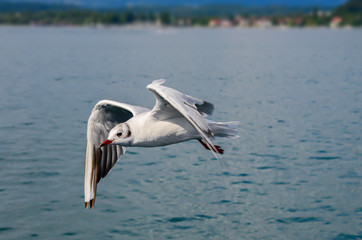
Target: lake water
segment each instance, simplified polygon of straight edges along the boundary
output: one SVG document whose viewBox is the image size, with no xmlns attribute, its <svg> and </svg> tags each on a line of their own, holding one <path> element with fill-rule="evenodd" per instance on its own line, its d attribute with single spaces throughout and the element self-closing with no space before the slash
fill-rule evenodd
<svg viewBox="0 0 362 240">
<path fill-rule="evenodd" d="M 288 30 L 226 29 L 169 29 L 0 27 L 0 34 L 0 201 L 0 239 L 294 239 L 362 239 L 362 30 L 292 29 Z M 87 119 L 95 103 L 102 99 L 109 99 L 152 108 L 155 97 L 144 87 L 153 80 L 166 77 L 167 85 L 193 96 L 213 102 L 216 108 L 212 119 L 219 121 L 240 120 L 240 139 L 217 139 L 214 143 L 224 147 L 225 167 L 196 141 L 158 148 L 132 148 L 122 157 L 108 177 L 100 182 L 94 210 L 84 210 L 83 195 L 83 177 Z"/>
</svg>

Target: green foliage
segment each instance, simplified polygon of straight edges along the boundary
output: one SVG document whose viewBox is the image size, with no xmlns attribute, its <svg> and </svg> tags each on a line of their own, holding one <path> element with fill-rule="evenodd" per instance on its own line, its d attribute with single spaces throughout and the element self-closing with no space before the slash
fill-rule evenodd
<svg viewBox="0 0 362 240">
<path fill-rule="evenodd" d="M 70 10 L 64 11 L 52 10 L 47 11 L 33 12 L 22 12 L 16 13 L 12 12 L 3 14 L 0 14 L 0 24 L 20 24 L 55 25 L 91 25 L 100 24 L 111 25 L 130 24 L 136 21 L 147 21 L 150 19 L 155 19 L 155 17 L 151 15 L 145 15 L 140 14 L 136 15 L 132 12 L 128 11 L 122 12 L 103 12 L 91 10 Z"/>
<path fill-rule="evenodd" d="M 167 12 L 162 12 L 160 15 L 160 20 L 163 26 L 164 25 L 170 25 L 171 23 L 171 17 L 169 13 Z"/>
<path fill-rule="evenodd" d="M 203 26 L 208 26 L 210 19 L 209 17 L 202 17 L 198 18 L 193 18 L 192 21 L 192 25 Z"/>
<path fill-rule="evenodd" d="M 357 14 L 361 14 L 362 12 L 362 1 L 360 0 L 351 0 L 336 9 L 334 12 L 334 14 L 339 15 L 344 15 Z"/>
<path fill-rule="evenodd" d="M 362 26 L 362 1 L 360 0 L 351 0 L 336 9 L 333 14 L 335 16 L 339 16 L 343 18 L 342 25 Z"/>
</svg>

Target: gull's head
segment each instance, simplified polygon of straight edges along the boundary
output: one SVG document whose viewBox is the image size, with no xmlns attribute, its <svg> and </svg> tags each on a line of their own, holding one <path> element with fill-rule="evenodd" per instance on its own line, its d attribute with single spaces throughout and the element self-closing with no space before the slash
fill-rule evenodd
<svg viewBox="0 0 362 240">
<path fill-rule="evenodd" d="M 113 127 L 109 133 L 108 138 L 99 146 L 102 147 L 111 144 L 119 145 L 124 146 L 129 146 L 131 138 L 131 131 L 129 125 L 126 123 L 120 123 Z"/>
</svg>

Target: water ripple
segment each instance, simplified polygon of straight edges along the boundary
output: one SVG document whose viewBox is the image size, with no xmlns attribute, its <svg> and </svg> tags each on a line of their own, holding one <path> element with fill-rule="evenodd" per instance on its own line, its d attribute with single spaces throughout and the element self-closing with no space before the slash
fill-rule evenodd
<svg viewBox="0 0 362 240">
<path fill-rule="evenodd" d="M 198 220 L 197 218 L 191 217 L 174 217 L 169 219 L 168 218 L 168 222 L 175 223 L 187 221 L 191 221 Z"/>
<path fill-rule="evenodd" d="M 128 230 L 124 230 L 112 229 L 110 232 L 115 234 L 124 235 L 135 237 L 136 237 L 140 235 L 136 233 Z"/>
<path fill-rule="evenodd" d="M 277 185 L 287 185 L 291 183 L 286 182 L 278 181 L 276 182 L 272 182 L 272 184 Z"/>
<path fill-rule="evenodd" d="M 314 160 L 323 160 L 327 161 L 332 160 L 341 159 L 341 157 L 337 156 L 313 156 L 309 157 L 309 159 Z"/>
<path fill-rule="evenodd" d="M 9 231 L 13 229 L 14 228 L 8 227 L 0 227 L 0 232 Z"/>
<path fill-rule="evenodd" d="M 208 215 L 201 214 L 197 214 L 192 217 L 175 217 L 169 218 L 168 217 L 167 222 L 176 223 L 182 222 L 197 221 L 203 221 L 215 218 L 215 217 Z"/>
<path fill-rule="evenodd" d="M 353 234 L 340 233 L 339 235 L 334 238 L 334 240 L 355 240 L 362 239 L 362 235 L 361 234 L 357 234 L 353 235 Z"/>
<path fill-rule="evenodd" d="M 242 180 L 244 181 L 235 181 L 230 183 L 234 185 L 241 184 L 255 184 L 255 182 L 246 180 Z"/>
<path fill-rule="evenodd" d="M 272 166 L 267 166 L 269 165 L 265 166 L 256 167 L 256 169 L 261 170 L 274 170 L 272 169 L 283 171 L 288 170 L 287 168 Z"/>
<path fill-rule="evenodd" d="M 78 234 L 74 232 L 73 232 L 66 232 L 61 235 L 66 236 L 74 236 Z"/>
<path fill-rule="evenodd" d="M 254 153 L 250 153 L 250 155 L 264 158 L 268 158 L 281 159 L 285 159 L 285 157 L 279 156 L 281 155 L 271 154 L 264 154 Z"/>
<path fill-rule="evenodd" d="M 211 204 L 221 205 L 222 204 L 228 204 L 232 202 L 229 200 L 223 200 L 219 201 L 211 202 Z"/>
<path fill-rule="evenodd" d="M 314 217 L 292 217 L 288 218 L 284 218 L 278 219 L 276 221 L 279 223 L 287 224 L 298 223 L 315 222 L 319 222 L 324 221 L 320 218 Z"/>
</svg>

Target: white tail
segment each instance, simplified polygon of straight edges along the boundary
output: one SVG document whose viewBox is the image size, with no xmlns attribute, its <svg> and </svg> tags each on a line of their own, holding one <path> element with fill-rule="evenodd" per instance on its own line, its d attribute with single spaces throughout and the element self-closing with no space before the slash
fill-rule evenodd
<svg viewBox="0 0 362 240">
<path fill-rule="evenodd" d="M 238 121 L 224 122 L 215 122 L 209 121 L 209 125 L 212 130 L 212 131 L 214 134 L 214 136 L 223 137 L 234 138 L 239 137 L 237 128 L 239 124 L 239 122 Z"/>
</svg>

